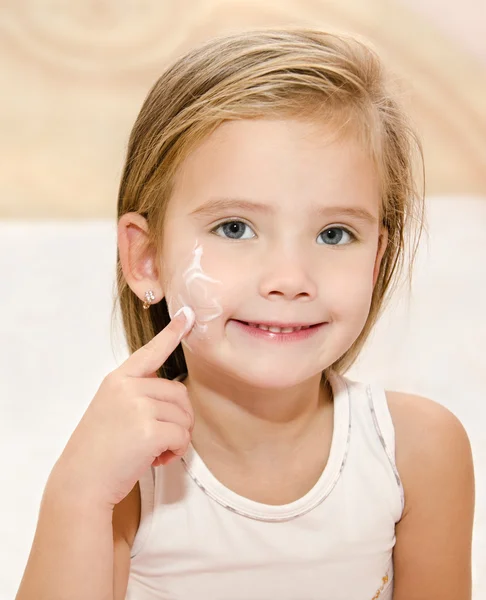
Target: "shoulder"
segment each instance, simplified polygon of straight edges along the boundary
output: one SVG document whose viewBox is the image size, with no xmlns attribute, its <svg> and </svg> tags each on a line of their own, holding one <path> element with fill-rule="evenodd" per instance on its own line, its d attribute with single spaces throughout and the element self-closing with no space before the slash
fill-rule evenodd
<svg viewBox="0 0 486 600">
<path fill-rule="evenodd" d="M 398 600 L 441 598 L 441 600 L 471 600 L 471 554 L 475 496 L 474 473 L 470 443 L 466 432 L 461 422 L 450 410 L 438 403 L 425 397 L 397 392 L 386 392 L 388 404 L 395 431 L 396 465 L 403 484 L 405 500 L 404 511 L 395 529 L 396 539 L 393 556 L 395 577 L 394 596 Z"/>
<path fill-rule="evenodd" d="M 441 404 L 424 396 L 396 391 L 386 391 L 387 402 L 395 428 L 399 430 L 398 433 L 403 430 L 407 433 L 424 433 L 432 424 L 434 427 L 434 431 L 439 434 L 446 432 L 461 437 L 467 436 L 464 427 L 458 418 L 447 408 Z M 429 434 L 433 432 L 428 431 Z"/>
<path fill-rule="evenodd" d="M 397 436 L 402 437 L 412 435 L 419 436 L 409 440 L 411 448 L 416 447 L 425 447 L 435 441 L 446 441 L 446 439 L 464 444 L 469 444 L 468 436 L 463 425 L 456 415 L 442 404 L 423 396 L 395 391 L 386 391 L 387 402 Z"/>
<path fill-rule="evenodd" d="M 411 500 L 411 494 L 416 486 L 425 486 L 425 481 L 420 478 L 429 475 L 429 485 L 432 485 L 431 473 L 450 472 L 457 470 L 472 470 L 472 456 L 470 443 L 466 430 L 457 416 L 447 408 L 439 403 L 423 396 L 395 391 L 386 391 L 386 397 L 395 432 L 395 440 L 396 464 L 404 486 L 406 501 L 405 512 L 411 507 L 407 499 Z"/>
</svg>

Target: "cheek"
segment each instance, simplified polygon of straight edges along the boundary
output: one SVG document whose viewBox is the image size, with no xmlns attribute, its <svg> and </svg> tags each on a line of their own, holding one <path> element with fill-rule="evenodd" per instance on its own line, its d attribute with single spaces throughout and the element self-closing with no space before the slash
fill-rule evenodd
<svg viewBox="0 0 486 600">
<path fill-rule="evenodd" d="M 357 262 L 344 268 L 339 269 L 330 274 L 323 292 L 327 306 L 333 320 L 347 323 L 354 328 L 363 326 L 366 321 L 369 312 L 373 290 L 373 262 L 368 260 Z"/>
<path fill-rule="evenodd" d="M 186 305 L 191 307 L 195 314 L 195 325 L 193 329 L 194 332 L 205 333 L 208 328 L 208 324 L 221 316 L 223 312 L 220 286 L 218 281 L 214 279 L 210 280 L 200 277 L 196 277 L 189 279 L 178 276 L 173 278 L 168 287 L 167 296 L 167 303 L 171 317 L 181 307 Z"/>
<path fill-rule="evenodd" d="M 176 268 L 170 270 L 172 274 L 168 279 L 165 286 L 168 309 L 171 316 L 183 305 L 188 305 L 194 310 L 196 319 L 191 335 L 207 336 L 210 330 L 210 324 L 224 314 L 225 292 L 229 285 L 224 280 L 224 272 L 214 268 L 209 257 L 204 256 L 202 245 L 196 244 L 190 256 L 180 261 Z"/>
</svg>

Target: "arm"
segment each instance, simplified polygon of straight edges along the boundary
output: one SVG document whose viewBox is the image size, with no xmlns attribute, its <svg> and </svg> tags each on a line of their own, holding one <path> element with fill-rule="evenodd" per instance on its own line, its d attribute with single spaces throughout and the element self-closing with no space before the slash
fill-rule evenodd
<svg viewBox="0 0 486 600">
<path fill-rule="evenodd" d="M 400 473 L 404 487 L 406 503 L 403 515 L 396 527 L 396 543 L 394 553 L 395 583 L 393 600 L 471 600 L 471 551 L 474 510 L 474 475 L 470 443 L 461 422 L 446 408 L 430 400 L 416 396 L 389 392 L 387 394 L 393 422 L 395 426 L 397 467 Z"/>
<path fill-rule="evenodd" d="M 72 498 L 61 483 L 55 481 L 51 475 L 44 492 L 39 513 L 39 517 L 30 556 L 15 600 L 87 600 L 113 600 L 113 565 L 114 549 L 112 523 L 112 511 L 93 506 L 89 501 L 78 496 Z"/>
<path fill-rule="evenodd" d="M 184 310 L 144 346 L 135 351 L 122 365 L 106 376 L 50 474 L 43 496 L 33 544 L 16 600 L 121 600 L 125 597 L 130 565 L 130 537 L 136 529 L 139 493 L 137 483 L 140 474 L 151 465 L 160 465 L 185 452 L 190 441 L 195 416 L 184 384 L 154 376 L 194 323 L 194 313 L 186 307 L 189 312 Z M 115 510 L 123 501 L 124 507 Z"/>
</svg>

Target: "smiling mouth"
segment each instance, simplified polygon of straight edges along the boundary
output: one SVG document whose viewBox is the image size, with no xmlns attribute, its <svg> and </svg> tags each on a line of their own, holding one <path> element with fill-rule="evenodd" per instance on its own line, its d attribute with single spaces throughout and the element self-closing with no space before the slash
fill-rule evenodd
<svg viewBox="0 0 486 600">
<path fill-rule="evenodd" d="M 254 322 L 238 321 L 248 326 L 256 329 L 260 329 L 264 331 L 268 331 L 272 333 L 292 333 L 303 330 L 307 329 L 311 329 L 317 327 L 324 323 L 318 323 L 309 325 L 301 324 L 294 324 L 260 323 Z"/>
</svg>

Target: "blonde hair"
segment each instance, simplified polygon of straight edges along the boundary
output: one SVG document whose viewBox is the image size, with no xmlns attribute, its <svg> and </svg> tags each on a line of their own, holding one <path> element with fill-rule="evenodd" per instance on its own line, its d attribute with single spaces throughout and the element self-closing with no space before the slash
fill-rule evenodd
<svg viewBox="0 0 486 600">
<path fill-rule="evenodd" d="M 178 167 L 190 151 L 224 121 L 238 119 L 288 117 L 325 120 L 337 134 L 353 131 L 367 147 L 374 160 L 381 183 L 381 216 L 388 233 L 388 241 L 373 294 L 368 318 L 362 331 L 349 350 L 328 368 L 343 373 L 355 361 L 407 262 L 409 279 L 424 221 L 424 193 L 418 193 L 414 165 L 416 156 L 423 172 L 423 156 L 421 144 L 403 109 L 379 58 L 369 45 L 354 37 L 304 28 L 255 29 L 213 39 L 184 55 L 164 72 L 149 92 L 132 129 L 118 195 L 118 217 L 133 211 L 146 217 L 149 228 L 148 243 L 153 245 L 159 258 L 166 207 L 171 195 L 173 177 Z M 144 345 L 170 321 L 165 298 L 145 311 L 140 300 L 130 289 L 123 275 L 117 252 L 117 290 L 114 308 L 119 300 L 124 330 L 130 353 Z M 186 371 L 186 364 L 180 344 L 157 375 L 171 379 Z M 405 259 L 408 240 L 410 244 L 409 260 Z"/>
</svg>

